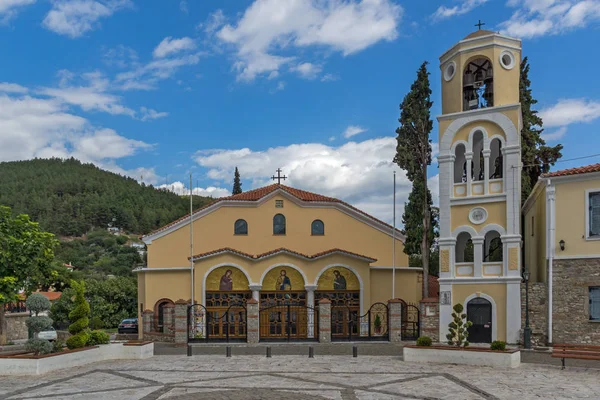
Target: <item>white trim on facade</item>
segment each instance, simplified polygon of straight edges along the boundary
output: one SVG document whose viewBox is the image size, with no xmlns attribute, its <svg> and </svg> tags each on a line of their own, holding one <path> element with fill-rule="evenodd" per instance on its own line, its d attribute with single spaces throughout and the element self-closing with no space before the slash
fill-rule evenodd
<svg viewBox="0 0 600 400">
<path fill-rule="evenodd" d="M 395 268 L 392 266 L 370 266 L 370 269 L 379 270 L 391 270 Z M 414 270 L 418 272 L 422 272 L 422 269 L 418 268 L 406 267 L 400 267 L 396 266 L 395 269 L 398 270 L 410 270 L 410 271 Z"/>
<path fill-rule="evenodd" d="M 492 322 L 491 320 L 492 328 L 492 341 L 497 340 L 497 326 L 498 322 L 497 315 L 497 306 L 493 297 L 481 292 L 482 293 L 476 293 L 472 294 L 465 299 L 463 303 L 464 311 L 466 313 L 468 312 L 467 308 L 469 301 L 470 301 L 476 298 L 483 298 L 487 300 L 491 303 L 492 313 Z M 520 319 L 520 313 L 519 316 Z"/>
<path fill-rule="evenodd" d="M 145 267 L 147 268 L 137 268 L 132 270 L 133 273 L 146 272 L 161 272 L 170 271 L 168 272 L 175 271 L 190 271 L 191 267 L 176 267 L 168 268 L 170 267 L 158 268 L 149 268 Z"/>
<path fill-rule="evenodd" d="M 462 111 L 453 113 L 444 114 L 437 116 L 437 121 L 454 120 L 456 121 L 462 118 L 469 118 L 471 122 L 479 120 L 481 115 L 497 113 L 501 113 L 502 111 L 506 111 L 518 109 L 521 107 L 520 103 L 515 103 L 487 108 L 483 108 L 466 111 Z"/>
<path fill-rule="evenodd" d="M 502 202 L 506 201 L 506 196 L 505 192 L 500 194 L 492 194 L 476 196 L 466 198 L 451 198 L 449 203 L 453 206 L 460 205 L 465 205 L 482 204 L 489 203 Z"/>
<path fill-rule="evenodd" d="M 589 236 L 590 230 L 590 223 L 589 225 L 590 219 L 589 210 L 590 206 L 589 202 L 590 194 L 596 193 L 600 193 L 600 188 L 596 188 L 594 189 L 589 189 L 585 190 L 585 207 L 584 211 L 585 217 L 585 229 L 584 236 L 586 241 L 596 241 L 600 240 L 600 236 L 592 237 Z"/>
<path fill-rule="evenodd" d="M 554 259 L 556 260 L 560 260 L 579 259 L 600 259 L 600 254 L 593 254 L 589 255 L 580 255 L 560 256 L 555 256 Z"/>
<path fill-rule="evenodd" d="M 520 40 L 497 34 L 492 34 L 475 38 L 465 39 L 462 40 L 445 52 L 439 57 L 440 63 L 442 65 L 455 56 L 461 54 L 475 50 L 482 50 L 488 48 L 496 47 L 509 49 L 521 52 L 521 42 Z M 483 45 L 478 45 L 477 42 L 481 42 L 493 37 L 500 38 L 507 41 L 511 41 L 515 44 L 504 43 L 495 41 L 491 43 Z M 468 44 L 471 46 L 460 49 L 456 48 L 461 44 Z"/>
</svg>

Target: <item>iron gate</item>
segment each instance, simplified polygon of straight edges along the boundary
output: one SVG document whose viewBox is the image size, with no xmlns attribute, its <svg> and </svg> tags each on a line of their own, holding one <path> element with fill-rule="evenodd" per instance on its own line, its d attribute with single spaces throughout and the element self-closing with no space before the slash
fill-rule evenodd
<svg viewBox="0 0 600 400">
<path fill-rule="evenodd" d="M 404 303 L 403 301 L 402 307 L 401 330 L 401 337 L 403 341 L 411 341 L 416 340 L 420 335 L 420 311 L 418 306 L 412 304 Z"/>
<path fill-rule="evenodd" d="M 231 305 L 226 310 L 213 309 L 209 309 L 199 304 L 188 306 L 187 325 L 188 343 L 203 342 L 216 342 L 247 341 L 247 312 L 246 308 L 243 304 Z"/>
<path fill-rule="evenodd" d="M 318 323 L 319 318 L 317 309 L 306 305 L 290 304 L 267 306 L 259 311 L 260 341 L 275 341 L 279 340 L 292 341 L 317 341 L 319 332 Z"/>
<path fill-rule="evenodd" d="M 362 340 L 385 341 L 389 340 L 389 311 L 387 306 L 383 303 L 374 303 L 364 315 L 360 316 L 358 309 L 352 309 L 347 306 L 340 306 L 332 307 L 331 312 L 331 337 L 332 341 L 345 341 Z"/>
</svg>

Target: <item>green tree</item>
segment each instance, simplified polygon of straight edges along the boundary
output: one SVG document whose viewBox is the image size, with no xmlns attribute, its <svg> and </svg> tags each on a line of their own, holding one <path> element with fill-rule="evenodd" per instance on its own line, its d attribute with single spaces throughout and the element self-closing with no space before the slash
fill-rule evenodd
<svg viewBox="0 0 600 400">
<path fill-rule="evenodd" d="M 27 298 L 26 303 L 27 308 L 34 314 L 26 320 L 26 325 L 34 334 L 34 339 L 29 339 L 26 345 L 26 350 L 35 352 L 35 355 L 48 353 L 52 351 L 52 346 L 48 340 L 38 338 L 39 333 L 52 326 L 52 319 L 44 315 L 38 315 L 50 309 L 50 301 L 44 296 L 38 293 L 34 293 Z"/>
<path fill-rule="evenodd" d="M 422 227 L 421 232 L 412 229 L 406 231 L 407 236 L 412 237 L 411 242 L 420 240 L 420 244 L 423 273 L 423 296 L 428 297 L 429 256 L 431 245 L 431 205 L 430 194 L 427 184 L 427 175 L 428 167 L 431 163 L 431 141 L 429 137 L 433 124 L 430 118 L 430 109 L 433 103 L 431 99 L 431 92 L 427 67 L 427 62 L 424 62 L 417 72 L 417 78 L 411 86 L 411 90 L 404 98 L 400 106 L 400 125 L 397 129 L 397 151 L 394 161 L 407 172 L 407 177 L 413 184 L 413 190 L 421 196 L 421 201 L 414 203 L 421 205 Z"/>
<path fill-rule="evenodd" d="M 242 193 L 242 187 L 241 189 L 242 184 L 240 179 L 240 175 L 237 166 L 235 169 L 234 176 L 234 180 L 232 194 L 234 195 Z"/>
<path fill-rule="evenodd" d="M 6 327 L 4 315 L 4 304 L 17 300 L 17 290 L 23 288 L 28 295 L 52 277 L 52 262 L 54 258 L 54 250 L 58 243 L 52 234 L 41 230 L 39 224 L 31 221 L 28 216 L 23 214 L 13 217 L 11 209 L 0 205 L 0 331 L 0 344 L 6 343 Z"/>
<path fill-rule="evenodd" d="M 549 171 L 550 167 L 554 165 L 558 159 L 562 157 L 561 151 L 563 147 L 561 143 L 553 147 L 547 146 L 542 136 L 541 138 L 543 122 L 537 111 L 532 108 L 537 102 L 532 96 L 531 83 L 528 77 L 530 65 L 526 56 L 522 62 L 520 68 L 520 99 L 522 114 L 522 131 L 521 129 L 522 162 L 524 166 L 522 170 L 522 185 L 521 200 L 523 204 L 530 194 L 540 175 Z"/>
<path fill-rule="evenodd" d="M 467 314 L 463 313 L 464 309 L 462 304 L 458 303 L 453 307 L 452 322 L 448 324 L 449 332 L 446 336 L 448 344 L 453 346 L 460 347 L 465 347 L 469 346 L 468 337 L 469 335 L 468 328 L 472 326 L 472 322 L 467 320 Z"/>
<path fill-rule="evenodd" d="M 72 323 L 69 327 L 69 331 L 73 336 L 68 338 L 66 343 L 69 349 L 81 348 L 85 346 L 89 338 L 88 329 L 89 331 L 89 322 L 90 306 L 85 297 L 85 282 L 80 282 L 72 281 L 71 286 L 75 292 L 74 303 L 74 307 L 69 314 L 69 318 Z"/>
</svg>

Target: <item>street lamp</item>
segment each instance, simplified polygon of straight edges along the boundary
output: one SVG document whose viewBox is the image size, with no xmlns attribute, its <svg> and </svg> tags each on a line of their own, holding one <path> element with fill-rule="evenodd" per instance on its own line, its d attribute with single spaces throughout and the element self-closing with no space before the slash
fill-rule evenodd
<svg viewBox="0 0 600 400">
<path fill-rule="evenodd" d="M 524 332 L 524 345 L 525 349 L 531 349 L 531 329 L 529 323 L 529 300 L 528 302 L 529 294 L 529 285 L 530 273 L 527 269 L 523 273 L 523 278 L 525 282 L 526 288 L 526 301 L 525 308 L 526 318 Z"/>
</svg>

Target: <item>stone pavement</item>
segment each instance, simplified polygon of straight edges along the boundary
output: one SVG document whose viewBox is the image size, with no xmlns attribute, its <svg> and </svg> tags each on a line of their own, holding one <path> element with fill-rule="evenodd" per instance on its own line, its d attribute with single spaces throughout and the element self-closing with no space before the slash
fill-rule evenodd
<svg viewBox="0 0 600 400">
<path fill-rule="evenodd" d="M 39 377 L 0 377 L 0 399 L 65 399 L 80 400 L 128 399 L 137 400 L 172 399 L 257 400 L 261 399 L 320 400 L 365 400 L 436 399 L 460 400 L 495 399 L 598 399 L 600 391 L 600 370 L 594 369 L 572 368 L 562 371 L 558 367 L 524 364 L 518 369 L 498 369 L 449 365 L 434 365 L 405 363 L 397 357 L 373 356 L 317 356 L 313 359 L 299 356 L 276 356 L 269 358 L 258 356 L 235 356 L 231 358 L 220 356 L 156 356 L 147 360 L 102 362 L 87 367 L 60 371 Z"/>
</svg>

